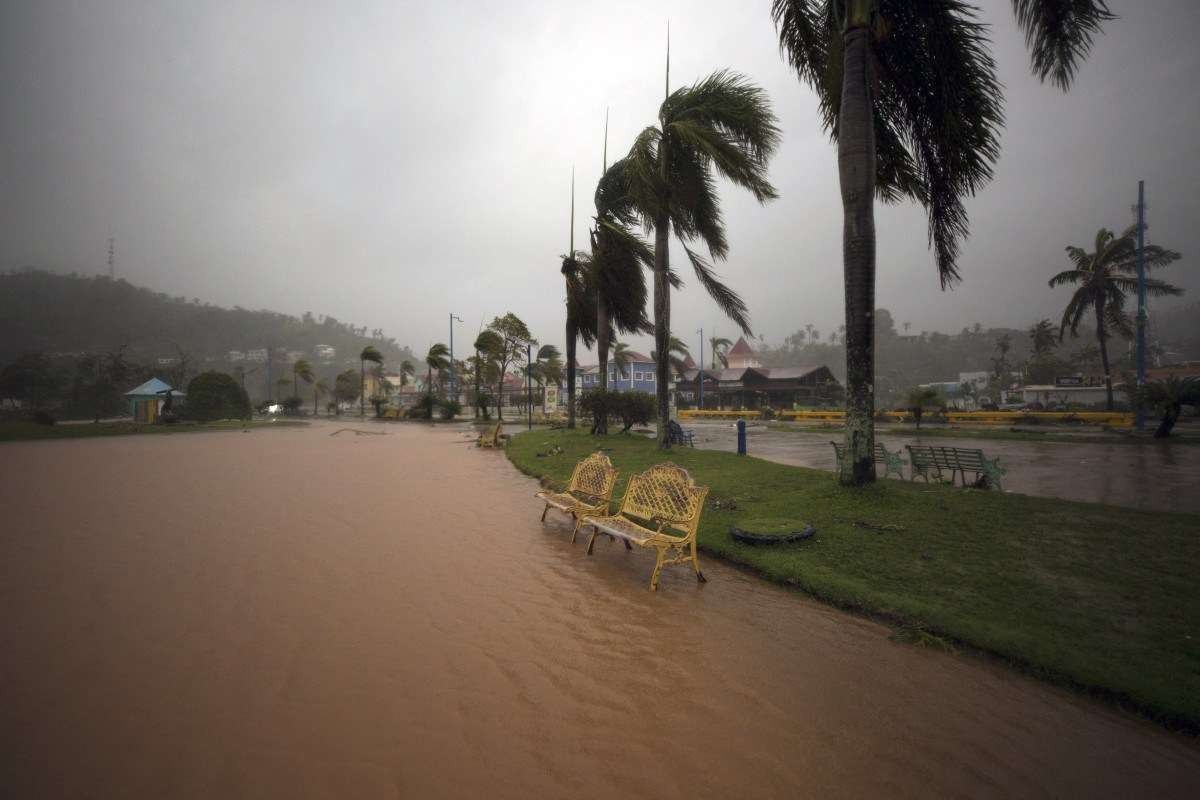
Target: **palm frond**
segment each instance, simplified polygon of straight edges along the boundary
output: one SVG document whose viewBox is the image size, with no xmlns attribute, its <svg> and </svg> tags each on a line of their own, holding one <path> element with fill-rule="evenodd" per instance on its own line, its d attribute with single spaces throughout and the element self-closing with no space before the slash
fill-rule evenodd
<svg viewBox="0 0 1200 800">
<path fill-rule="evenodd" d="M 1026 47 L 1030 50 L 1032 71 L 1043 83 L 1047 78 L 1065 91 L 1073 82 L 1078 63 L 1088 56 L 1095 35 L 1101 33 L 1103 24 L 1116 19 L 1104 0 L 1013 0 L 1012 4 L 1018 26 L 1025 34 Z"/>
<path fill-rule="evenodd" d="M 747 307 L 738 294 L 722 283 L 709 263 L 685 244 L 684 248 L 698 280 L 728 318 L 736 324 L 746 335 L 752 335 Z"/>
<path fill-rule="evenodd" d="M 1082 283 L 1086 283 L 1091 273 L 1081 270 L 1075 269 L 1062 271 L 1051 278 L 1047 284 L 1051 287 L 1055 287 L 1066 284 Z"/>
</svg>

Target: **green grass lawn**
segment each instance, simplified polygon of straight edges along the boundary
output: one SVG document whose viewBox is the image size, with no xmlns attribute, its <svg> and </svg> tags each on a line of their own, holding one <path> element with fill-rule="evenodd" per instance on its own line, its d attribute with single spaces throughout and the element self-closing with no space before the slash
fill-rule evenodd
<svg viewBox="0 0 1200 800">
<path fill-rule="evenodd" d="M 1091 430 L 1073 431 L 1069 428 L 1047 426 L 1042 430 L 983 427 L 948 427 L 937 424 L 925 424 L 918 430 L 913 424 L 889 424 L 876 426 L 877 436 L 917 436 L 932 438 L 955 438 L 1036 442 L 1050 442 L 1116 444 L 1162 446 L 1165 440 L 1155 439 L 1150 435 L 1154 426 L 1148 422 L 1148 431 L 1143 434 Z M 808 425 L 783 422 L 772 422 L 767 424 L 770 430 L 804 433 L 841 434 L 844 428 L 840 425 Z M 1200 443 L 1200 435 L 1177 427 L 1169 439 L 1170 444 L 1194 445 Z"/>
<path fill-rule="evenodd" d="M 885 480 L 863 489 L 842 488 L 829 472 L 783 465 L 728 453 L 677 447 L 667 456 L 648 438 L 616 435 L 598 438 L 577 431 L 545 430 L 519 434 L 508 443 L 508 456 L 524 473 L 564 483 L 576 461 L 603 446 L 621 473 L 615 497 L 621 497 L 627 475 L 664 460 L 674 460 L 711 489 L 698 540 L 703 551 L 752 568 L 769 579 L 797 587 L 831 603 L 889 620 L 915 639 L 965 645 L 999 656 L 1037 675 L 1111 699 L 1173 727 L 1200 731 L 1200 591 L 1196 579 L 1200 558 L 1200 515 L 1160 513 L 1012 494 Z M 809 542 L 765 547 L 738 544 L 728 534 L 729 525 L 754 517 L 784 518 L 815 525 L 819 534 Z M 734 500 L 737 510 L 716 510 L 714 500 Z M 557 445 L 561 454 L 537 457 Z"/>
<path fill-rule="evenodd" d="M 182 422 L 169 425 L 152 425 L 130 422 L 74 423 L 47 426 L 25 421 L 0 421 L 0 441 L 17 441 L 47 439 L 83 438 L 102 436 L 222 431 L 304 425 L 309 424 L 299 420 L 252 420 L 248 421 L 225 420 L 209 423 L 196 423 Z"/>
</svg>

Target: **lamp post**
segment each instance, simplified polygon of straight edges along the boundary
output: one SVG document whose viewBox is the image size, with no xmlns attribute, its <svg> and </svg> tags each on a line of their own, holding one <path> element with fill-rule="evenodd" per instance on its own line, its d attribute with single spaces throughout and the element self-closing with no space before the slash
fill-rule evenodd
<svg viewBox="0 0 1200 800">
<path fill-rule="evenodd" d="M 698 408 L 703 411 L 703 381 L 704 349 L 704 342 L 703 327 L 697 330 L 700 338 L 699 342 L 700 346 L 699 351 L 700 356 L 699 363 L 699 369 L 697 378 L 698 382 Z"/>
<path fill-rule="evenodd" d="M 1145 381 L 1145 338 L 1147 317 L 1145 275 L 1144 244 L 1144 232 L 1145 228 L 1144 181 L 1138 181 L 1137 232 L 1137 295 L 1136 342 L 1137 346 L 1136 361 L 1136 381 L 1139 391 Z M 1135 424 L 1138 431 L 1144 430 L 1144 411 L 1140 402 L 1135 402 L 1136 411 Z"/>
<path fill-rule="evenodd" d="M 532 430 L 532 416 L 531 371 L 531 344 L 527 343 L 526 380 L 527 388 L 527 417 L 528 421 L 527 430 Z"/>
<path fill-rule="evenodd" d="M 451 312 L 449 315 L 449 338 L 450 360 L 450 391 L 452 400 L 457 401 L 457 396 L 458 392 L 457 388 L 455 364 L 454 360 L 453 335 L 453 325 L 455 321 L 462 323 L 463 320 Z"/>
</svg>

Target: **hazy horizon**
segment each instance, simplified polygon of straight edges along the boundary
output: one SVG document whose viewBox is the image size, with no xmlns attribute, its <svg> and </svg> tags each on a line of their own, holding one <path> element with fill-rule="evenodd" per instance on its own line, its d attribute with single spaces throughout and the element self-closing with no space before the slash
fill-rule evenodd
<svg viewBox="0 0 1200 800">
<path fill-rule="evenodd" d="M 158 291 L 230 306 L 327 315 L 383 331 L 418 352 L 446 336 L 449 312 L 464 318 L 455 339 L 509 310 L 524 318 L 541 342 L 562 342 L 560 255 L 567 250 L 570 173 L 577 170 L 575 246 L 586 247 L 595 181 L 599 178 L 605 110 L 610 108 L 609 161 L 624 155 L 637 131 L 653 122 L 662 93 L 665 26 L 671 19 L 671 84 L 676 87 L 728 66 L 766 88 L 783 128 L 783 144 L 769 171 L 782 197 L 762 208 L 743 192 L 721 187 L 732 254 L 718 269 L 749 304 L 755 333 L 774 343 L 810 322 L 825 335 L 842 323 L 841 214 L 834 147 L 819 125 L 815 99 L 780 57 L 767 1 L 702 9 L 682 2 L 559 5 L 529 1 L 497 7 L 450 2 L 436 10 L 394 3 L 319 4 L 302 13 L 265 3 L 216 3 L 172 9 L 132 0 L 94 8 L 64 2 L 10 3 L 0 13 L 0 107 L 8 124 L 0 128 L 0 172 L 8 189 L 0 203 L 0 269 L 35 267 L 62 272 L 105 273 L 108 238 L 116 237 L 116 276 Z M 1068 265 L 1063 248 L 1070 243 L 1090 248 L 1098 227 L 1127 227 L 1139 177 L 1146 180 L 1151 240 L 1184 253 L 1162 276 L 1189 290 L 1181 302 L 1194 301 L 1200 282 L 1190 265 L 1199 246 L 1195 76 L 1200 55 L 1188 40 L 1200 9 L 1182 0 L 1110 3 L 1121 19 L 1107 26 L 1069 95 L 1035 81 L 1007 0 L 980 2 L 1006 93 L 1006 123 L 995 180 L 970 202 L 971 232 L 960 261 L 964 280 L 953 292 L 939 291 L 919 205 L 878 206 L 878 305 L 917 330 L 954 332 L 971 325 L 1023 328 L 1043 316 L 1058 321 L 1069 291 L 1047 289 L 1048 276 Z M 697 327 L 736 339 L 736 330 L 682 268 L 687 287 L 673 296 L 673 331 L 695 348 Z M 630 336 L 631 346 L 649 352 L 650 339 Z"/>
</svg>

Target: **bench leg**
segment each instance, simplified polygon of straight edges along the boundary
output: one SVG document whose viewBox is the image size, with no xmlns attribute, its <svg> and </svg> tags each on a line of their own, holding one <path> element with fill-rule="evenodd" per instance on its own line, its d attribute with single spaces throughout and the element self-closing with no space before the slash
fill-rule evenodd
<svg viewBox="0 0 1200 800">
<path fill-rule="evenodd" d="M 541 518 L 541 522 L 545 523 L 544 522 L 547 514 L 550 507 L 549 503 L 547 503 L 542 513 Z"/>
<path fill-rule="evenodd" d="M 581 526 L 581 518 L 578 514 L 574 514 L 575 520 L 572 534 L 571 543 L 574 544 L 575 542 Z"/>
<path fill-rule="evenodd" d="M 656 548 L 657 554 L 656 563 L 651 577 L 650 588 L 651 591 L 657 591 L 658 584 L 662 569 L 666 550 L 665 548 Z"/>
<path fill-rule="evenodd" d="M 594 543 L 598 530 L 595 526 L 590 526 L 592 528 L 588 543 L 587 551 L 586 551 L 589 556 L 593 554 Z"/>
<path fill-rule="evenodd" d="M 697 547 L 694 538 L 691 544 L 691 558 L 698 582 L 701 583 L 706 583 L 707 579 L 704 577 L 699 565 L 697 553 Z"/>
</svg>

